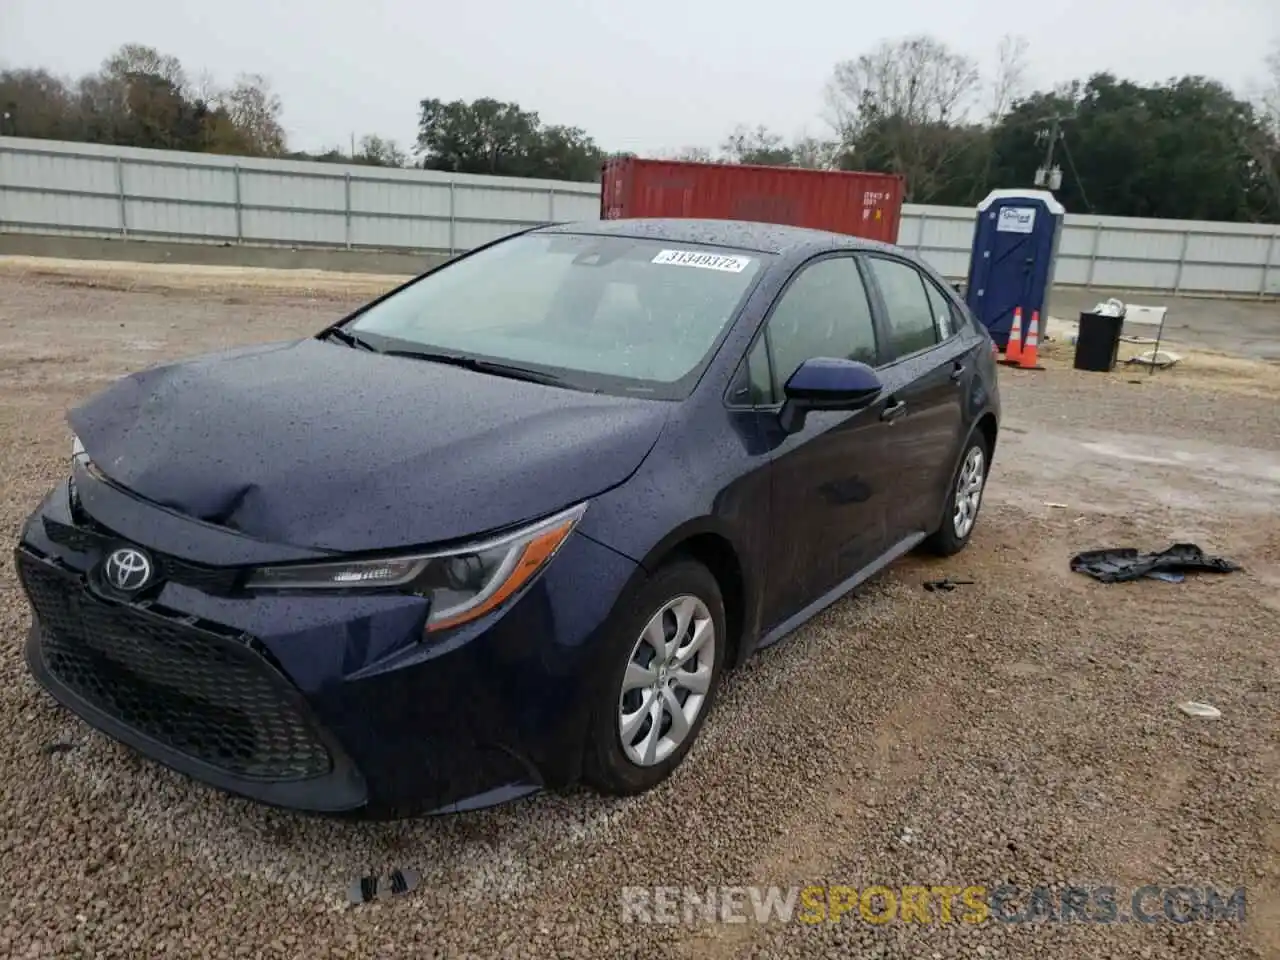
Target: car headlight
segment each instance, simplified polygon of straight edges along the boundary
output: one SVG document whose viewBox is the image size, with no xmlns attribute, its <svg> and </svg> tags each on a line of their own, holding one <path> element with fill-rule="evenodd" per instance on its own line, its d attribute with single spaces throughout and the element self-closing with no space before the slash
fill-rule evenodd
<svg viewBox="0 0 1280 960">
<path fill-rule="evenodd" d="M 82 457 L 86 455 L 85 448 L 78 435 L 72 434 L 72 447 L 71 456 L 72 460 Z"/>
<path fill-rule="evenodd" d="M 284 565 L 254 569 L 246 583 L 248 589 L 288 590 L 382 588 L 404 587 L 430 600 L 427 632 L 453 627 L 482 616 L 502 604 L 536 576 L 547 565 L 575 527 L 586 509 L 585 502 L 529 526 L 493 539 L 438 552 L 375 559 Z"/>
</svg>

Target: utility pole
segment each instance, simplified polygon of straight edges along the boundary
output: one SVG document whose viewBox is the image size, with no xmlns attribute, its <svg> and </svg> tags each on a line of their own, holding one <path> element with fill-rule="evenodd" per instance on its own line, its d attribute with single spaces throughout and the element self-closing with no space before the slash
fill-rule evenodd
<svg viewBox="0 0 1280 960">
<path fill-rule="evenodd" d="M 1049 128 L 1038 130 L 1036 137 L 1037 141 L 1046 140 L 1046 151 L 1043 165 L 1036 171 L 1034 182 L 1035 186 L 1056 190 L 1060 188 L 1062 180 L 1061 170 L 1053 164 L 1056 144 L 1062 136 L 1060 125 L 1062 121 L 1073 119 L 1073 115 L 1054 115 L 1041 120 L 1050 124 Z"/>
</svg>

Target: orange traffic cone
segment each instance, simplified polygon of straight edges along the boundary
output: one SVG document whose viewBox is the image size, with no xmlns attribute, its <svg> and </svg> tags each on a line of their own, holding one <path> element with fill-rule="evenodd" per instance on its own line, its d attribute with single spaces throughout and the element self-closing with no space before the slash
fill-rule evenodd
<svg viewBox="0 0 1280 960">
<path fill-rule="evenodd" d="M 1021 335 L 1022 319 L 1021 308 L 1016 306 L 1007 345 L 1005 359 L 999 362 L 1008 365 L 1015 366 L 1019 365 L 1022 355 Z"/>
<path fill-rule="evenodd" d="M 1024 346 L 1021 353 L 1019 366 L 1021 369 L 1040 370 L 1045 369 L 1038 364 L 1038 311 L 1033 311 L 1031 323 Z"/>
</svg>

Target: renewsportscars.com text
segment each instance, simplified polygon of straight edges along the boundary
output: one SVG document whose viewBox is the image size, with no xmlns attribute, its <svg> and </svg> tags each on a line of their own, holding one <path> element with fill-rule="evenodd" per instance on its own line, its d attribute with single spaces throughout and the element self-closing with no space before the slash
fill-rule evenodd
<svg viewBox="0 0 1280 960">
<path fill-rule="evenodd" d="M 619 893 L 623 922 L 674 924 L 723 923 L 868 923 L 967 924 L 1047 922 L 1090 923 L 1178 923 L 1245 920 L 1246 899 L 1244 887 L 1222 890 L 1210 885 L 1146 885 L 1131 889 L 1112 886 L 1018 887 L 943 884 L 857 887 L 844 885 L 774 886 L 685 886 L 623 887 Z"/>
</svg>

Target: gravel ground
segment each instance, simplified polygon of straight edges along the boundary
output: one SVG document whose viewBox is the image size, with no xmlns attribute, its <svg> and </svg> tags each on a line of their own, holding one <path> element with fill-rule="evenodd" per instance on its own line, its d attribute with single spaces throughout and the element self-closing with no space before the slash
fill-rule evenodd
<svg viewBox="0 0 1280 960">
<path fill-rule="evenodd" d="M 209 791 L 132 755 L 59 710 L 26 675 L 19 652 L 29 616 L 6 555 L 0 575 L 0 956 L 401 957 L 1164 957 L 1280 957 L 1280 453 L 1280 368 L 1192 352 L 1175 372 L 1086 375 L 1070 370 L 1050 344 L 1045 373 L 1002 372 L 1007 418 L 982 520 L 970 550 L 943 563 L 911 556 L 732 677 L 691 760 L 668 784 L 643 798 L 609 802 L 580 791 L 462 817 L 383 825 L 353 825 L 271 811 Z M 24 516 L 66 469 L 65 408 L 131 368 L 236 343 L 302 334 L 343 313 L 367 287 L 205 278 L 0 271 L 0 533 L 11 543 Z M 1002 885 L 1113 885 L 1126 893 L 1145 884 L 1247 887 L 1247 921 L 1137 924 L 866 923 L 854 912 L 835 923 L 623 923 L 622 886 L 797 885 Z M 1185 538 L 1247 566 L 1231 576 L 1104 586 L 1068 572 L 1067 559 L 1081 549 L 1125 545 L 1156 549 Z M 401 865 L 421 871 L 421 887 L 400 899 L 349 908 L 344 893 L 353 876 Z M 1222 720 L 1189 720 L 1173 707 L 1185 699 L 1215 703 Z M 921 580 L 946 575 L 978 581 L 948 594 L 924 593 Z"/>
</svg>

